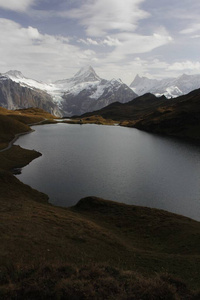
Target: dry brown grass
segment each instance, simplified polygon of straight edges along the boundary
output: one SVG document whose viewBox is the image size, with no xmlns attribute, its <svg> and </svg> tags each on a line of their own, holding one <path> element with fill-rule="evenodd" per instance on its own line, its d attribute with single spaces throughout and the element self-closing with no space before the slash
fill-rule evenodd
<svg viewBox="0 0 200 300">
<path fill-rule="evenodd" d="M 198 299 L 199 294 L 197 294 L 188 289 L 186 285 L 180 280 L 168 275 L 157 275 L 152 278 L 146 278 L 132 271 L 127 272 L 105 265 L 101 265 L 95 264 L 78 267 L 69 264 L 67 265 L 43 265 L 39 267 L 33 266 L 29 268 L 18 266 L 9 265 L 3 269 L 0 275 L 0 296 L 4 299 L 68 299 L 72 300 L 83 299 L 118 299 L 123 300 L 127 299 L 156 300 L 160 299 L 165 300 L 169 300 Z"/>
<path fill-rule="evenodd" d="M 5 169 L 3 170 L 11 171 L 14 169 L 19 168 L 19 169 L 30 163 L 33 159 L 37 158 L 42 155 L 38 152 L 37 151 L 24 149 L 19 146 L 12 146 L 9 150 L 1 152 L 0 153 L 0 169 Z"/>
<path fill-rule="evenodd" d="M 116 121 L 115 121 L 111 119 L 106 119 L 101 116 L 97 115 L 93 115 L 95 116 L 91 116 L 80 118 L 80 117 L 78 118 L 74 117 L 67 121 L 64 121 L 64 123 L 75 124 L 89 124 L 106 125 L 111 125 L 116 124 Z"/>
<path fill-rule="evenodd" d="M 185 299 L 181 295 L 185 293 L 188 299 L 199 299 L 190 289 L 198 290 L 200 274 L 200 223 L 184 217 L 154 209 L 126 205 L 93 197 L 82 199 L 75 207 L 66 209 L 49 205 L 47 196 L 23 184 L 8 171 L 13 168 L 24 166 L 40 154 L 34 151 L 28 151 L 16 146 L 7 151 L 0 153 L 0 283 L 0 296 L 4 299 L 113 299 Z M 8 116 L 10 122 L 20 122 Z M 174 275 L 155 275 L 165 273 Z M 188 288 L 182 281 L 187 282 Z M 173 279 L 178 277 L 182 280 Z"/>
<path fill-rule="evenodd" d="M 52 123 L 55 118 L 55 117 L 48 113 L 40 109 L 34 108 L 30 108 L 21 110 L 17 110 L 13 111 L 2 108 L 0 108 L 0 149 L 4 149 L 8 144 L 15 136 L 17 134 L 21 133 L 28 132 L 31 130 L 28 124 L 36 123 L 39 122 L 44 121 L 47 123 L 48 121 Z"/>
</svg>

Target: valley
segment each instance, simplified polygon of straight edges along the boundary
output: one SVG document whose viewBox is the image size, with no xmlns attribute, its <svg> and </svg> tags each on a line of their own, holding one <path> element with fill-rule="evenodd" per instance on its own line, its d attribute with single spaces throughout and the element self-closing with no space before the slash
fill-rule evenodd
<svg viewBox="0 0 200 300">
<path fill-rule="evenodd" d="M 0 183 L 0 299 L 7 300 L 200 300 L 200 59 L 199 55 L 200 39 L 200 2 L 196 0 L 185 1 L 111 0 L 44 0 L 0 0 Z"/>
<path fill-rule="evenodd" d="M 33 150 L 26 150 L 14 145 L 11 149 L 0 153 L 0 197 L 1 237 L 0 260 L 1 264 L 0 289 L 0 294 L 2 298 L 27 297 L 38 292 L 49 297 L 61 294 L 66 297 L 74 295 L 92 297 L 96 294 L 105 298 L 108 286 L 113 288 L 113 296 L 120 298 L 127 297 L 133 293 L 147 297 L 154 295 L 161 297 L 165 295 L 171 295 L 168 297 L 182 297 L 183 294 L 191 299 L 198 299 L 200 259 L 199 248 L 200 224 L 194 220 L 160 210 L 107 201 L 94 197 L 88 197 L 80 201 L 74 206 L 70 208 L 55 207 L 48 203 L 48 196 L 33 189 L 23 184 L 9 172 L 13 169 L 24 166 L 33 159 L 41 155 Z M 12 112 L 2 109 L 0 117 L 0 123 L 3 129 L 6 117 L 8 126 L 0 138 L 3 146 L 12 139 L 14 134 L 30 130 L 27 124 L 47 119 L 46 122 L 54 122 L 52 117 L 40 110 L 31 109 L 19 115 L 18 112 Z M 67 279 L 68 284 L 63 290 L 62 285 Z M 99 292 L 94 288 L 98 280 Z M 83 287 L 88 285 L 93 280 L 89 289 Z M 120 283 L 123 277 L 124 285 Z"/>
</svg>

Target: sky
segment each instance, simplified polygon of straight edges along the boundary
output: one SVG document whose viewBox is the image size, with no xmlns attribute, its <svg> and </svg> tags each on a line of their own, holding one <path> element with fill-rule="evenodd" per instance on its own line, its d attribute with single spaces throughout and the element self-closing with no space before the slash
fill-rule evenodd
<svg viewBox="0 0 200 300">
<path fill-rule="evenodd" d="M 168 77 L 176 77 L 184 73 L 189 74 L 200 74 L 200 1 L 192 0 L 101 0 L 0 0 L 0 74 L 12 70 L 19 70 L 27 77 L 48 82 L 72 77 L 82 67 L 91 65 L 99 76 L 106 79 L 119 78 L 127 84 L 131 83 L 136 75 L 160 79 Z"/>
</svg>

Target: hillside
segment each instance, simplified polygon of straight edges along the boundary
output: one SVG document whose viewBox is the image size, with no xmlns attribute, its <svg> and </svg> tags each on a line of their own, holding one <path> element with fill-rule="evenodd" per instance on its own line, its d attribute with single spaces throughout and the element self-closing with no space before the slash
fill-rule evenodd
<svg viewBox="0 0 200 300">
<path fill-rule="evenodd" d="M 0 150 L 3 149 L 8 146 L 9 142 L 14 139 L 15 135 L 22 133 L 31 132 L 31 128 L 27 125 L 29 124 L 41 122 L 45 121 L 47 119 L 52 121 L 55 117 L 45 111 L 41 109 L 36 108 L 32 108 L 17 110 L 11 111 L 13 110 L 8 110 L 4 108 L 0 107 Z"/>
<path fill-rule="evenodd" d="M 186 95 L 177 98 L 176 101 L 163 106 L 158 108 L 154 111 L 151 112 L 148 116 L 144 116 L 142 120 L 138 120 L 138 122 L 134 125 L 136 128 L 152 132 L 164 134 L 181 137 L 183 138 L 200 139 L 200 88 Z"/>
<path fill-rule="evenodd" d="M 2 299 L 124 299 L 198 299 L 199 295 L 200 257 L 200 223 L 191 219 L 160 210 L 117 203 L 94 197 L 88 197 L 80 200 L 74 207 L 68 208 L 54 207 L 48 203 L 48 196 L 33 189 L 19 181 L 9 170 L 23 166 L 42 154 L 32 150 L 26 150 L 16 146 L 0 153 L 0 216 L 1 222 L 0 243 L 0 295 Z M 21 114 L 19 122 L 25 126 L 27 119 L 38 120 L 47 116 L 43 111 L 34 111 Z M 0 120 L 5 117 L 9 118 L 9 122 L 15 121 L 15 115 L 11 119 L 9 111 L 2 110 Z"/>
<path fill-rule="evenodd" d="M 151 132 L 170 135 L 185 138 L 200 139 L 200 88 L 186 95 L 178 97 L 174 99 L 168 99 L 164 96 L 160 97 L 150 94 L 146 94 L 124 104 L 118 103 L 114 103 L 106 107 L 101 110 L 85 114 L 81 116 L 83 122 L 87 119 L 89 119 L 95 116 L 99 116 L 105 119 L 104 122 L 111 119 L 125 126 L 133 127 Z"/>
</svg>

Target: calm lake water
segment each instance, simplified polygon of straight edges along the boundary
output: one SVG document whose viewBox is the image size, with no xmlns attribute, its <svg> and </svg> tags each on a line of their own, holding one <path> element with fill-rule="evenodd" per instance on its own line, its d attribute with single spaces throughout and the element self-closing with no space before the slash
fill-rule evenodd
<svg viewBox="0 0 200 300">
<path fill-rule="evenodd" d="M 55 125 L 33 126 L 34 132 L 19 138 L 15 143 L 25 148 L 34 149 L 44 154 L 24 168 L 18 178 L 25 183 L 49 195 L 51 204 L 62 206 L 71 206 L 77 203 L 82 197 L 93 195 L 124 203 L 159 208 L 187 216 L 200 221 L 200 146 L 190 145 L 184 142 L 174 139 L 153 135 L 134 129 L 115 126 L 81 125 L 59 124 Z"/>
</svg>

